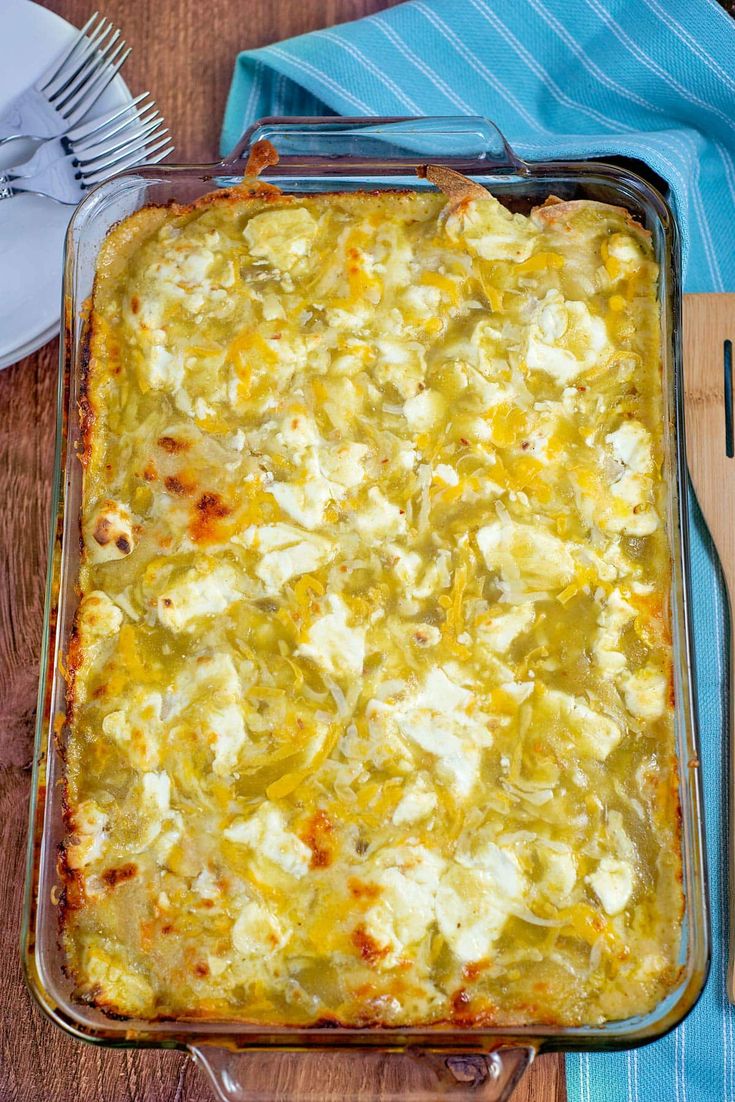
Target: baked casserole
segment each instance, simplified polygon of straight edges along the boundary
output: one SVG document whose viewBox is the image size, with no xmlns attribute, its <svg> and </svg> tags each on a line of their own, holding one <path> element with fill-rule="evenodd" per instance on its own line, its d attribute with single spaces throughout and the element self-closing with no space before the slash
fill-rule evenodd
<svg viewBox="0 0 735 1102">
<path fill-rule="evenodd" d="M 590 1025 L 648 1012 L 677 982 L 682 895 L 669 622 L 670 555 L 663 516 L 663 421 L 656 267 L 647 235 L 622 209 L 598 203 L 550 201 L 527 214 L 511 212 L 484 191 L 285 195 L 265 187 L 219 192 L 192 205 L 142 209 L 113 229 L 101 250 L 91 311 L 84 416 L 81 600 L 70 654 L 62 939 L 78 996 L 119 1016 L 223 1019 L 277 1025 Z"/>
</svg>

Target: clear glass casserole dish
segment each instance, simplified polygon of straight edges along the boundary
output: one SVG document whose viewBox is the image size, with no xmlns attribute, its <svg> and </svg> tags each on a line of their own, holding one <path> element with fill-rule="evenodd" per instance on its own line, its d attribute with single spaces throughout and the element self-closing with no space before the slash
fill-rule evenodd
<svg viewBox="0 0 735 1102">
<path fill-rule="evenodd" d="M 706 980 L 709 956 L 708 906 L 688 610 L 687 490 L 681 367 L 680 258 L 675 219 L 657 190 L 633 172 L 604 163 L 522 163 L 489 120 L 453 117 L 449 119 L 264 120 L 253 126 L 229 160 L 213 165 L 150 167 L 114 178 L 94 190 L 76 212 L 67 235 L 63 308 L 65 321 L 60 364 L 51 541 L 39 693 L 22 950 L 29 987 L 48 1016 L 75 1037 L 110 1046 L 182 1048 L 189 1051 L 209 1074 L 221 1098 L 230 1100 L 299 1097 L 303 1099 L 441 1097 L 508 1098 L 531 1059 L 539 1051 L 624 1048 L 651 1041 L 677 1025 L 694 1005 Z M 675 716 L 682 823 L 684 911 L 678 984 L 651 1014 L 595 1027 L 450 1028 L 382 1029 L 266 1029 L 223 1021 L 118 1021 L 74 1000 L 58 940 L 58 847 L 64 835 L 59 739 L 63 730 L 65 700 L 64 659 L 76 609 L 82 469 L 77 457 L 81 430 L 78 404 L 85 367 L 85 306 L 91 293 L 98 249 L 111 226 L 148 204 L 189 203 L 212 189 L 237 183 L 254 142 L 271 140 L 281 159 L 261 177 L 291 192 L 431 187 L 415 173 L 427 160 L 466 172 L 518 209 L 526 210 L 552 193 L 564 199 L 594 199 L 623 206 L 651 232 L 660 269 L 660 295 L 667 526 L 672 558 L 671 616 L 674 664 Z"/>
</svg>

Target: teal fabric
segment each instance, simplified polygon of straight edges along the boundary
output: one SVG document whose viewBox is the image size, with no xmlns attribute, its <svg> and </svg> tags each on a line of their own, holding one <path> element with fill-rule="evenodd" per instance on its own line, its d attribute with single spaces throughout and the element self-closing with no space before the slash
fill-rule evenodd
<svg viewBox="0 0 735 1102">
<path fill-rule="evenodd" d="M 643 160 L 668 182 L 682 229 L 685 257 L 685 288 L 690 291 L 735 291 L 735 22 L 711 0 L 413 0 L 365 19 L 238 55 L 222 133 L 222 152 L 230 151 L 250 122 L 265 115 L 487 115 L 495 121 L 520 154 L 530 159 L 619 155 Z M 569 1102 L 735 1102 L 735 1018 L 725 995 L 725 808 L 722 803 L 723 735 L 726 710 L 726 602 L 712 546 L 695 505 L 692 509 L 693 612 L 712 900 L 714 956 L 710 980 L 698 1007 L 674 1033 L 644 1049 L 627 1053 L 567 1057 Z"/>
</svg>

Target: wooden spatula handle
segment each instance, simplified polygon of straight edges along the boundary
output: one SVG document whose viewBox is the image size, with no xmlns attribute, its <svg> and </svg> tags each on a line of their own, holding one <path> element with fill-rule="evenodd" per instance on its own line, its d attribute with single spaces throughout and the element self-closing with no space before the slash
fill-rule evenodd
<svg viewBox="0 0 735 1102">
<path fill-rule="evenodd" d="M 729 1000 L 735 1003 L 735 761 L 733 725 L 735 654 L 735 618 L 732 613 L 735 594 L 735 457 L 728 456 L 728 444 L 735 444 L 728 436 L 728 424 L 732 430 L 732 419 L 728 414 L 726 398 L 732 411 L 732 390 L 726 388 L 726 342 L 730 342 L 730 354 L 735 346 L 735 294 L 703 294 L 684 296 L 684 370 L 686 433 L 689 470 L 699 504 L 717 549 L 728 591 L 730 607 L 730 652 L 727 771 L 726 790 L 728 794 L 728 842 L 729 848 L 727 873 L 729 916 L 727 985 Z M 706 786 L 720 783 L 719 777 L 704 777 Z"/>
</svg>

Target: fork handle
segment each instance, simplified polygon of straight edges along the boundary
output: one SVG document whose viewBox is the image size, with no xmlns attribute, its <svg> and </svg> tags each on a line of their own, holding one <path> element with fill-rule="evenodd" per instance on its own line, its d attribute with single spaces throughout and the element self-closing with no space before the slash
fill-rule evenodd
<svg viewBox="0 0 735 1102">
<path fill-rule="evenodd" d="M 53 165 L 62 163 L 69 164 L 74 164 L 74 155 L 66 152 L 61 142 L 57 139 L 46 139 L 37 146 L 31 157 L 20 163 L 10 166 L 3 166 L 0 171 L 5 177 L 7 182 L 15 182 L 22 179 L 34 178 L 42 174 L 46 175 Z"/>
<path fill-rule="evenodd" d="M 0 147 L 4 147 L 10 144 L 23 141 L 24 142 L 41 142 L 48 139 L 36 138 L 38 137 L 22 134 L 10 134 L 0 138 Z"/>
<path fill-rule="evenodd" d="M 0 144 L 24 138 L 34 140 L 58 137 L 63 133 L 63 121 L 56 112 L 35 89 L 16 97 L 0 114 Z"/>
<path fill-rule="evenodd" d="M 85 193 L 83 187 L 80 183 L 78 192 L 74 190 L 67 176 L 62 175 L 64 166 L 57 163 L 47 170 L 33 175 L 16 179 L 13 175 L 0 173 L 0 201 L 10 198 L 19 193 L 26 192 L 40 195 L 66 205 L 73 205 L 80 201 Z"/>
</svg>

